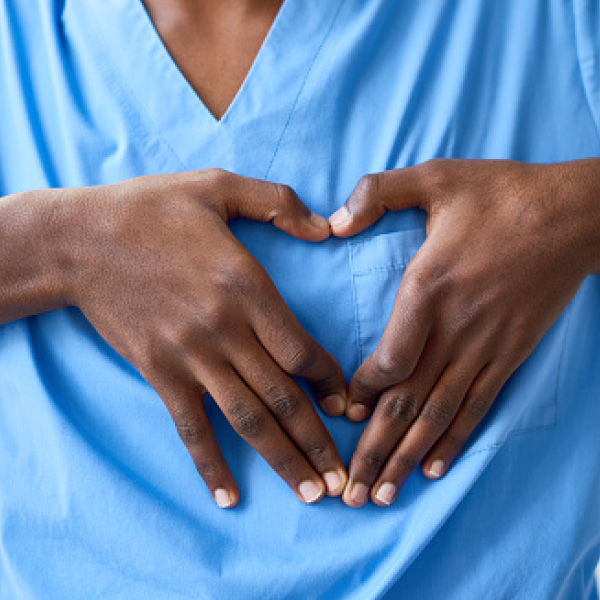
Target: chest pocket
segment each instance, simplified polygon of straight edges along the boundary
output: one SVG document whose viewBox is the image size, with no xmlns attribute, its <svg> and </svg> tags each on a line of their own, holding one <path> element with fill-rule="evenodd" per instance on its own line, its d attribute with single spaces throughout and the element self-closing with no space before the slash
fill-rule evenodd
<svg viewBox="0 0 600 600">
<path fill-rule="evenodd" d="M 463 450 L 470 453 L 474 451 L 496 446 L 504 442 L 509 435 L 534 431 L 555 425 L 557 421 L 557 404 L 558 384 L 567 325 L 568 308 L 548 331 L 530 356 L 510 378 Z M 374 349 L 380 338 L 391 313 L 397 288 L 408 263 L 425 240 L 425 231 L 420 228 L 377 235 L 367 239 L 349 240 L 349 247 L 358 347 L 358 363 L 362 362 Z"/>
</svg>

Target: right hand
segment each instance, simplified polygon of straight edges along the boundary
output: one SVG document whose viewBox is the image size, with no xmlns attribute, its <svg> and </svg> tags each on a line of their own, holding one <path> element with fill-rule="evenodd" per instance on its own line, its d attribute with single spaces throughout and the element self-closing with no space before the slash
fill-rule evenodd
<svg viewBox="0 0 600 600">
<path fill-rule="evenodd" d="M 78 196 L 68 204 L 76 235 L 69 249 L 75 280 L 70 282 L 68 303 L 77 306 L 105 340 L 128 361 L 132 363 L 163 400 L 199 472 L 219 506 L 235 506 L 239 496 L 237 485 L 218 447 L 202 399 L 208 391 L 238 434 L 253 446 L 304 502 L 315 502 L 326 493 L 338 496 L 348 480 L 343 462 L 315 408 L 291 375 L 305 377 L 325 413 L 335 417 L 345 411 L 346 386 L 342 371 L 332 357 L 308 335 L 285 304 L 265 271 L 228 229 L 227 221 L 238 216 L 271 223 L 294 237 L 317 242 L 330 236 L 327 220 L 310 212 L 288 186 L 247 178 L 217 168 L 177 174 L 145 176 L 110 185 L 64 191 Z"/>
</svg>

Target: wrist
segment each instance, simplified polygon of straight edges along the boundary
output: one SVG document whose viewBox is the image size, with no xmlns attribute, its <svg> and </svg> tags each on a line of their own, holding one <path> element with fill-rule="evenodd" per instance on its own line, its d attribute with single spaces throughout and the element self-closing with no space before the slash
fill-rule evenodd
<svg viewBox="0 0 600 600">
<path fill-rule="evenodd" d="M 0 322 L 7 322 L 43 312 L 64 307 L 66 303 L 66 279 L 67 271 L 61 267 L 61 244 L 59 240 L 64 234 L 61 229 L 58 195 L 61 190 L 36 190 L 13 194 L 2 198 L 0 204 Z"/>
<path fill-rule="evenodd" d="M 533 165 L 533 171 L 539 194 L 544 234 L 548 252 L 556 255 L 556 260 L 571 272 L 576 272 L 583 278 L 591 274 L 600 273 L 600 159 L 581 159 L 567 162 Z"/>
<path fill-rule="evenodd" d="M 565 180 L 567 193 L 565 197 L 570 209 L 578 220 L 577 228 L 581 233 L 580 254 L 582 258 L 586 275 L 595 274 L 600 274 L 600 158 L 573 160 L 570 164 L 572 168 Z"/>
<path fill-rule="evenodd" d="M 600 274 L 600 159 L 594 159 L 594 180 L 596 184 L 592 193 L 592 199 L 590 203 L 591 220 L 593 224 L 593 238 L 591 256 L 591 274 Z"/>
<path fill-rule="evenodd" d="M 56 303 L 62 306 L 75 305 L 75 282 L 80 272 L 80 265 L 77 239 L 79 238 L 81 219 L 77 217 L 80 212 L 79 188 L 47 189 L 40 212 L 43 225 L 38 238 L 43 241 L 42 245 L 46 250 L 46 254 L 44 267 L 51 276 L 51 281 L 47 283 L 51 289 L 51 293 Z"/>
<path fill-rule="evenodd" d="M 51 251 L 49 268 L 55 275 L 56 293 L 62 304 L 80 307 L 84 291 L 97 281 L 96 275 L 92 272 L 94 268 L 94 246 L 97 242 L 95 231 L 102 226 L 103 217 L 98 213 L 99 204 L 98 187 L 79 187 L 57 190 L 47 199 L 45 208 L 48 225 L 46 232 L 46 242 Z"/>
</svg>

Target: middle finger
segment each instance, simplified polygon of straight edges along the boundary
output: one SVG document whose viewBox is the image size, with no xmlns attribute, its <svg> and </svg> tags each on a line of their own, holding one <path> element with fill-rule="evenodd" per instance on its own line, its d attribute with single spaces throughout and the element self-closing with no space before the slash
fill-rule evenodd
<svg viewBox="0 0 600 600">
<path fill-rule="evenodd" d="M 469 357 L 449 364 L 431 392 L 418 416 L 392 453 L 372 488 L 371 495 L 374 502 L 382 507 L 392 503 L 396 497 L 401 486 L 435 443 L 449 426 L 458 411 L 469 388 L 479 369 Z"/>
<path fill-rule="evenodd" d="M 288 434 L 326 483 L 328 494 L 332 496 L 341 494 L 347 481 L 346 470 L 338 451 L 323 422 L 316 412 L 313 404 L 293 378 L 283 371 L 268 354 L 265 349 L 251 332 L 252 339 L 239 347 L 244 349 L 240 354 L 239 349 L 232 363 L 239 375 L 269 409 L 284 431 Z"/>
<path fill-rule="evenodd" d="M 369 490 L 387 461 L 388 457 L 419 413 L 427 397 L 443 370 L 445 364 L 443 350 L 431 339 L 425 347 L 422 358 L 414 372 L 408 379 L 387 389 L 380 398 L 352 456 L 349 469 L 349 480 L 343 495 L 344 502 L 353 507 L 361 506 L 367 501 Z"/>
</svg>

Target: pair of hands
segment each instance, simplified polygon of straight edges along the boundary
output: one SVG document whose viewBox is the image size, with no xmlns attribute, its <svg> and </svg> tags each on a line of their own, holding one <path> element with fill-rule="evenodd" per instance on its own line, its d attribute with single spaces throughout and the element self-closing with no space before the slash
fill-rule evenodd
<svg viewBox="0 0 600 600">
<path fill-rule="evenodd" d="M 433 479 L 444 474 L 510 375 L 523 362 L 596 264 L 597 221 L 573 216 L 580 204 L 589 208 L 591 189 L 598 190 L 598 161 L 535 165 L 505 161 L 435 160 L 416 166 L 361 177 L 346 204 L 327 220 L 310 212 L 288 186 L 243 177 L 218 169 L 134 178 L 122 183 L 86 189 L 71 213 L 81 234 L 71 239 L 70 257 L 77 266 L 68 285 L 68 303 L 78 306 L 104 339 L 136 367 L 163 400 L 199 472 L 220 507 L 235 506 L 240 491 L 217 445 L 202 398 L 208 391 L 238 434 L 255 448 L 304 503 L 317 502 L 324 494 L 341 495 L 349 506 L 360 507 L 369 499 L 382 506 L 392 504 L 403 482 L 421 462 L 424 474 Z M 348 388 L 337 362 L 304 331 L 263 269 L 231 233 L 226 222 L 238 216 L 268 222 L 295 237 L 316 243 L 332 235 L 347 237 L 364 230 L 387 211 L 418 207 L 427 211 L 427 239 L 408 266 L 398 289 L 392 314 L 378 346 L 353 375 Z M 314 405 L 291 376 L 304 377 L 325 414 L 361 421 L 372 415 L 352 457 L 348 472 Z"/>
</svg>

